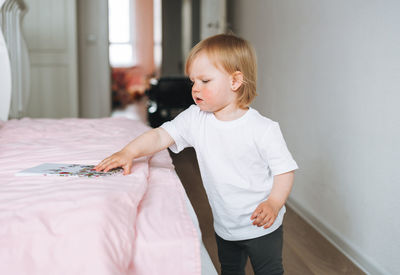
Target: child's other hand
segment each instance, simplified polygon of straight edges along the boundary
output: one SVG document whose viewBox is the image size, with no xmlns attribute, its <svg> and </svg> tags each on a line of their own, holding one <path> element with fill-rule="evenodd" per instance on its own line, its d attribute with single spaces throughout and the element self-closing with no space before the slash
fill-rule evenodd
<svg viewBox="0 0 400 275">
<path fill-rule="evenodd" d="M 259 227 L 264 226 L 264 230 L 265 229 L 271 226 L 274 222 L 278 214 L 279 210 L 270 200 L 267 200 L 259 204 L 253 213 L 250 219 L 253 220 L 253 225 L 257 225 Z"/>
<path fill-rule="evenodd" d="M 107 172 L 112 169 L 114 168 L 121 167 L 124 169 L 124 175 L 126 175 L 130 174 L 132 165 L 132 158 L 127 154 L 123 151 L 119 151 L 108 157 L 102 161 L 96 166 L 93 168 L 97 171 L 102 171 Z"/>
</svg>

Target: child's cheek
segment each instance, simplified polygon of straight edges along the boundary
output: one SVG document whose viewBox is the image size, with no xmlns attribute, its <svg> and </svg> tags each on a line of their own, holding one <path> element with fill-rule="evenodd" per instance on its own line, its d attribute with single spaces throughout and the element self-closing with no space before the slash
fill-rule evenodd
<svg viewBox="0 0 400 275">
<path fill-rule="evenodd" d="M 204 89 L 202 92 L 203 99 L 208 101 L 212 100 L 212 91 L 208 89 Z"/>
</svg>

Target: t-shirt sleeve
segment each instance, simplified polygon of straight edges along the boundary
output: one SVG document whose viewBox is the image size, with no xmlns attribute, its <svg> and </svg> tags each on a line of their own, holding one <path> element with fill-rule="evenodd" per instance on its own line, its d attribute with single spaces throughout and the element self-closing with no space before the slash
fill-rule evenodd
<svg viewBox="0 0 400 275">
<path fill-rule="evenodd" d="M 298 169 L 297 163 L 296 163 L 288 149 L 285 141 L 282 134 L 278 123 L 273 121 L 266 131 L 263 137 L 260 142 L 260 148 L 261 154 L 263 158 L 267 163 L 270 169 L 273 176 L 281 174 L 292 171 Z"/>
<path fill-rule="evenodd" d="M 182 112 L 176 117 L 173 120 L 163 123 L 160 127 L 167 131 L 172 138 L 175 142 L 174 144 L 169 147 L 172 152 L 178 153 L 187 147 L 193 147 L 193 136 L 191 132 L 192 121 L 196 111 L 193 104 L 192 106 Z"/>
</svg>

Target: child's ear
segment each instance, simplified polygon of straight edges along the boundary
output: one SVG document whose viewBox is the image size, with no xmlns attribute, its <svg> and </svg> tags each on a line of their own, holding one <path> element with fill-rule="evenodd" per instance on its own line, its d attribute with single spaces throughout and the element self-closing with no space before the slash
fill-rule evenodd
<svg viewBox="0 0 400 275">
<path fill-rule="evenodd" d="M 231 76 L 231 89 L 234 91 L 238 90 L 241 86 L 243 83 L 243 73 L 239 71 L 235 71 Z"/>
</svg>

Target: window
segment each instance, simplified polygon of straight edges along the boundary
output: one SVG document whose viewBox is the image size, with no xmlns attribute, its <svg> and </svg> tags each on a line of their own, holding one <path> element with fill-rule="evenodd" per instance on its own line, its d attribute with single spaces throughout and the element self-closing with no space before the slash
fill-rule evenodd
<svg viewBox="0 0 400 275">
<path fill-rule="evenodd" d="M 109 41 L 110 43 L 109 48 L 110 62 L 112 67 L 127 67 L 135 65 L 137 61 L 134 37 L 134 9 L 133 5 L 135 1 L 129 0 L 108 0 L 109 18 Z"/>
</svg>

